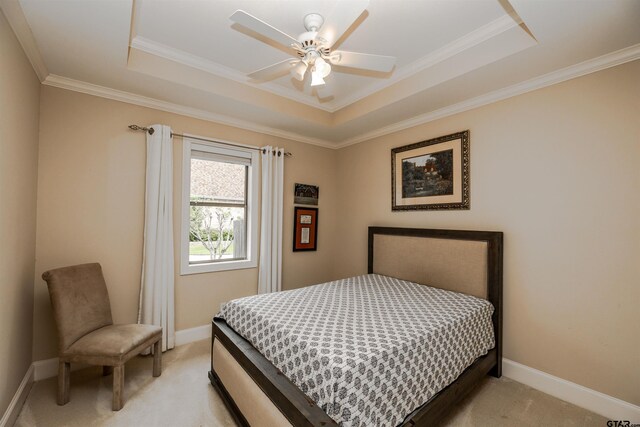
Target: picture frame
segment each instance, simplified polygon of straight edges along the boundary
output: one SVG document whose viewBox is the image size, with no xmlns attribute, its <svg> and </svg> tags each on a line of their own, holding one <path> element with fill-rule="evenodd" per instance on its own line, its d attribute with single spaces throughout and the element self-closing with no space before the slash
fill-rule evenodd
<svg viewBox="0 0 640 427">
<path fill-rule="evenodd" d="M 392 211 L 425 210 L 470 210 L 470 157 L 469 130 L 464 131 L 391 149 L 391 175 Z"/>
<path fill-rule="evenodd" d="M 301 251 L 317 251 L 317 238 L 318 216 L 318 208 L 296 207 L 294 209 L 293 249 L 294 252 Z"/>
<path fill-rule="evenodd" d="M 294 188 L 294 204 L 311 205 L 318 206 L 319 191 L 319 187 L 317 186 L 306 184 L 295 183 Z"/>
</svg>

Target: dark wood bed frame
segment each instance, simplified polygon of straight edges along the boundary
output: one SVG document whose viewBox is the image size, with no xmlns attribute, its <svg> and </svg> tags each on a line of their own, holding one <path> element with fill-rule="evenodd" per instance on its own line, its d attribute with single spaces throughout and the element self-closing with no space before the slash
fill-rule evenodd
<svg viewBox="0 0 640 427">
<path fill-rule="evenodd" d="M 488 374 L 497 377 L 501 377 L 502 365 L 502 296 L 503 232 L 497 232 L 380 227 L 369 227 L 368 248 L 368 272 L 373 273 L 373 261 L 374 235 L 390 235 L 476 241 L 483 241 L 487 243 L 487 299 L 494 305 L 493 324 L 496 346 L 484 356 L 479 358 L 452 383 L 406 417 L 401 426 L 421 426 L 434 425 L 440 420 L 458 403 Z M 212 353 L 214 340 L 218 339 L 253 380 L 293 426 L 325 426 L 338 425 L 328 415 L 290 381 L 246 340 L 239 335 L 221 319 L 214 319 L 212 323 Z M 213 362 L 209 374 L 210 382 L 217 390 L 239 424 L 243 426 L 249 425 L 220 380 L 213 367 Z"/>
</svg>

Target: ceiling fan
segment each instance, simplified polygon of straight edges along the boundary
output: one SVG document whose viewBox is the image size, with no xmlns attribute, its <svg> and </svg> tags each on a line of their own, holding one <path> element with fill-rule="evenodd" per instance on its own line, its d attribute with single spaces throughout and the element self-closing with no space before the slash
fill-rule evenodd
<svg viewBox="0 0 640 427">
<path fill-rule="evenodd" d="M 289 72 L 296 80 L 303 81 L 308 70 L 311 72 L 311 86 L 321 86 L 325 84 L 324 78 L 328 76 L 331 71 L 331 64 L 346 67 L 386 73 L 391 71 L 395 64 L 395 57 L 336 50 L 332 50 L 334 45 L 360 16 L 367 8 L 370 0 L 340 1 L 326 22 L 322 16 L 316 13 L 312 13 L 305 16 L 303 22 L 307 31 L 301 34 L 297 39 L 283 32 L 261 20 L 241 10 L 237 10 L 229 17 L 234 22 L 293 50 L 292 55 L 299 59 L 288 59 L 248 74 L 249 77 L 258 80 L 263 80 Z"/>
</svg>

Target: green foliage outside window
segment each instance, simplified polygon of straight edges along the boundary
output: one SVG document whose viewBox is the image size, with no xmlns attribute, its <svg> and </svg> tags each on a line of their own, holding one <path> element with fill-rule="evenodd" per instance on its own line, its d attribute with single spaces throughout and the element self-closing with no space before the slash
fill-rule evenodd
<svg viewBox="0 0 640 427">
<path fill-rule="evenodd" d="M 208 208 L 201 206 L 190 206 L 190 227 L 189 238 L 190 242 L 199 242 L 209 251 L 211 259 L 220 259 L 227 251 L 233 243 L 233 222 L 234 218 L 229 208 L 218 207 Z"/>
</svg>

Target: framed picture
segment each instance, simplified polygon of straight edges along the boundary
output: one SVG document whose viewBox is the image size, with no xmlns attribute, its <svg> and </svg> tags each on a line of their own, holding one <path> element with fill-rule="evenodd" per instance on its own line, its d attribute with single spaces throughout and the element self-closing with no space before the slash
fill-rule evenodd
<svg viewBox="0 0 640 427">
<path fill-rule="evenodd" d="M 392 193 L 392 210 L 470 210 L 470 182 L 469 173 L 470 163 L 469 130 L 391 149 L 392 173 L 391 181 Z"/>
<path fill-rule="evenodd" d="M 316 208 L 295 207 L 294 210 L 293 251 L 315 251 L 317 248 L 317 233 L 318 209 Z"/>
<path fill-rule="evenodd" d="M 294 196 L 294 204 L 313 205 L 318 205 L 319 191 L 319 187 L 312 185 L 295 183 Z"/>
</svg>

